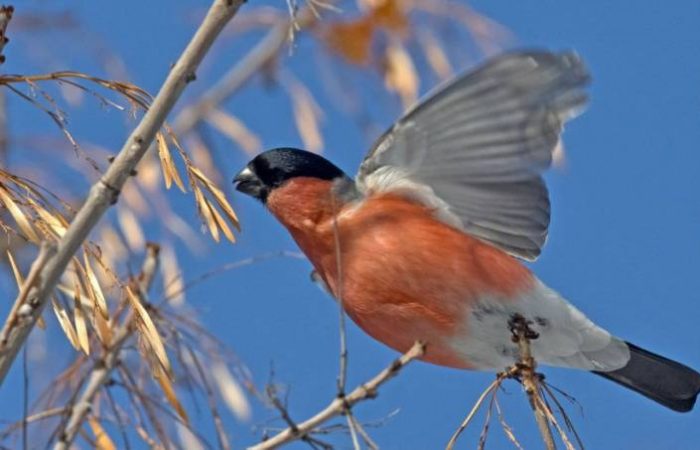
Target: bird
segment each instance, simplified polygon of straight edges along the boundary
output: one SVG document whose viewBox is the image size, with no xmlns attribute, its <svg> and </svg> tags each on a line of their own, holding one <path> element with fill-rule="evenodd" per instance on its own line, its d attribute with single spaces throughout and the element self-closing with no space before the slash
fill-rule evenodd
<svg viewBox="0 0 700 450">
<path fill-rule="evenodd" d="M 423 360 L 438 365 L 468 370 L 499 371 L 515 365 L 520 353 L 513 339 L 513 320 L 522 319 L 533 333 L 530 352 L 538 364 L 584 370 L 600 375 L 680 413 L 692 410 L 700 388 L 700 374 L 692 368 L 632 344 L 599 327 L 561 295 L 546 285 L 524 263 L 536 260 L 546 242 L 550 220 L 550 201 L 543 174 L 552 164 L 554 151 L 560 144 L 564 123 L 584 110 L 590 76 L 582 59 L 573 51 L 522 50 L 503 53 L 440 86 L 402 116 L 374 143 L 353 178 L 321 155 L 292 147 L 275 148 L 256 155 L 233 179 L 236 190 L 259 201 L 286 228 L 313 266 L 313 276 L 340 304 L 350 318 L 371 337 L 402 353 L 419 340 L 427 344 Z"/>
</svg>

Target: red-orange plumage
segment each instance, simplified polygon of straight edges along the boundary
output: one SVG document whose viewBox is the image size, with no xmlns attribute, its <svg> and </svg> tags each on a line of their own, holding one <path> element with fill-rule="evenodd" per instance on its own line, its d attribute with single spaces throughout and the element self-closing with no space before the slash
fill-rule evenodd
<svg viewBox="0 0 700 450">
<path fill-rule="evenodd" d="M 341 296 L 348 315 L 371 336 L 399 351 L 405 351 L 417 340 L 428 341 L 428 350 L 424 360 L 440 365 L 467 368 L 471 365 L 454 353 L 448 343 L 453 336 L 465 335 L 469 305 L 486 295 L 507 301 L 530 287 L 533 279 L 529 271 L 510 255 L 434 218 L 431 210 L 425 206 L 395 194 L 374 195 L 362 201 L 359 207 L 353 203 L 345 204 L 332 194 L 331 183 L 320 179 L 300 177 L 292 179 L 269 195 L 267 207 L 289 231 L 336 297 Z M 341 269 L 339 277 L 335 248 L 336 236 L 340 243 Z"/>
</svg>

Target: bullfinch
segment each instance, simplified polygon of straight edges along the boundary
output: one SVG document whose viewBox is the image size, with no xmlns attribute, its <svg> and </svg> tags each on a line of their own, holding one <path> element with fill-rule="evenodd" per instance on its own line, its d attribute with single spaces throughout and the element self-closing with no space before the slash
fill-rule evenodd
<svg viewBox="0 0 700 450">
<path fill-rule="evenodd" d="M 424 361 L 454 368 L 501 371 L 518 361 L 519 349 L 512 339 L 513 318 L 524 318 L 536 337 L 531 343 L 532 355 L 539 364 L 586 370 L 614 381 L 678 412 L 691 411 L 700 390 L 700 374 L 691 368 L 628 343 L 593 323 L 578 309 L 536 277 L 520 260 L 535 261 L 546 240 L 550 218 L 550 204 L 542 173 L 549 167 L 565 121 L 583 109 L 589 75 L 579 56 L 570 52 L 523 51 L 503 54 L 440 87 L 402 117 L 379 138 L 361 164 L 354 179 L 320 155 L 293 148 L 276 148 L 258 155 L 234 177 L 236 190 L 260 200 L 288 231 L 313 265 L 316 276 L 358 326 L 377 340 L 402 353 L 418 340 L 428 343 Z"/>
</svg>

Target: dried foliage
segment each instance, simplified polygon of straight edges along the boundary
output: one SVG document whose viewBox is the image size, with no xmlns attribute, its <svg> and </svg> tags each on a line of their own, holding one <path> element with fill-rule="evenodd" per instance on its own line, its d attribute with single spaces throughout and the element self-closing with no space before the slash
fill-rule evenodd
<svg viewBox="0 0 700 450">
<path fill-rule="evenodd" d="M 107 303 L 113 305 L 111 318 L 105 322 L 105 329 L 112 338 L 106 343 L 103 334 L 96 332 L 96 323 L 102 315 L 96 300 L 95 289 L 87 288 L 89 281 L 83 266 L 74 272 L 79 288 L 71 289 L 65 286 L 54 301 L 55 311 L 65 317 L 66 327 L 73 329 L 67 311 L 73 311 L 76 329 L 87 326 L 91 331 L 76 347 L 94 349 L 89 357 L 80 357 L 51 384 L 32 408 L 29 424 L 32 436 L 42 436 L 41 430 L 54 430 L 50 435 L 57 440 L 57 448 L 63 448 L 60 443 L 72 441 L 84 420 L 93 433 L 96 448 L 126 448 L 125 437 L 132 434 L 127 430 L 135 430 L 145 444 L 152 442 L 166 447 L 179 444 L 173 440 L 173 426 L 185 427 L 201 445 L 203 438 L 190 425 L 183 397 L 207 399 L 212 420 L 219 420 L 219 409 L 225 405 L 244 421 L 250 416 L 250 408 L 244 386 L 251 383 L 246 371 L 229 349 L 201 328 L 185 306 L 173 307 L 166 301 L 157 305 L 149 301 L 147 291 L 158 274 L 159 247 L 149 244 L 142 270 L 139 274 L 117 281 L 123 288 L 116 297 L 106 296 Z M 21 426 L 15 423 L 0 435 L 0 442 L 12 442 Z M 81 309 L 89 319 L 78 325 L 77 313 Z M 65 309 L 56 305 L 70 304 L 69 299 L 76 299 L 75 307 Z M 113 401 L 114 396 L 128 401 L 107 408 Z M 217 425 L 222 443 L 228 440 L 223 429 Z M 78 289 L 93 293 L 79 296 Z M 163 397 L 170 406 L 165 406 L 158 400 Z M 202 367 L 215 368 L 206 371 Z"/>
</svg>

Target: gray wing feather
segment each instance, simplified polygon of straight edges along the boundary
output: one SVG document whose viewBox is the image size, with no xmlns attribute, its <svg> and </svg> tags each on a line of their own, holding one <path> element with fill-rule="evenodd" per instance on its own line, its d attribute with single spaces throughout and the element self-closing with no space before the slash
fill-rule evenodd
<svg viewBox="0 0 700 450">
<path fill-rule="evenodd" d="M 429 187 L 450 216 L 450 223 L 457 223 L 467 232 L 521 258 L 532 260 L 538 256 L 546 239 L 549 222 L 549 203 L 548 192 L 540 174 L 549 167 L 564 123 L 584 106 L 586 99 L 583 89 L 589 78 L 582 61 L 573 53 L 554 53 L 532 51 L 505 54 L 440 88 L 407 114 L 379 139 L 361 165 L 357 180 L 359 188 L 364 191 L 391 190 L 400 179 L 404 188 L 406 181 Z"/>
</svg>

